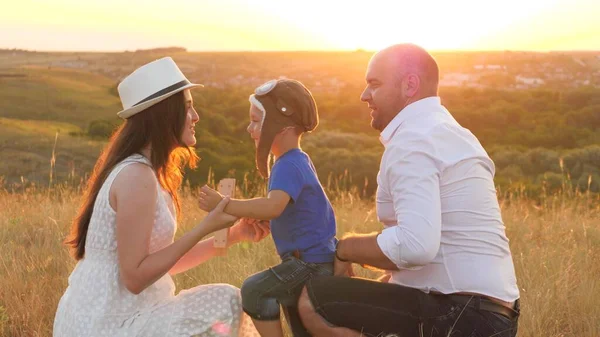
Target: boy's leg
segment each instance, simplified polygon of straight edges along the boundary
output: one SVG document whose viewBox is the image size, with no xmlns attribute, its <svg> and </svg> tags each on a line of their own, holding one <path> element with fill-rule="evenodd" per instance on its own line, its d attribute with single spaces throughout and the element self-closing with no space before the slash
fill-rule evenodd
<svg viewBox="0 0 600 337">
<path fill-rule="evenodd" d="M 254 324 L 256 328 L 262 337 L 283 337 L 283 331 L 282 326 L 280 320 L 267 321 L 259 320 L 252 318 Z"/>
<path fill-rule="evenodd" d="M 311 335 L 306 329 L 302 323 L 299 315 L 298 308 L 295 304 L 290 306 L 282 306 L 285 316 L 291 331 L 292 331 L 294 337 L 311 337 Z"/>
<path fill-rule="evenodd" d="M 251 317 L 262 336 L 281 336 L 283 332 L 280 321 L 280 304 L 285 308 L 292 307 L 293 311 L 289 313 L 288 319 L 295 336 L 310 336 L 303 327 L 296 309 L 297 301 L 301 290 L 306 280 L 315 274 L 328 272 L 322 267 L 311 266 L 291 256 L 280 264 L 250 277 L 243 284 L 241 289 L 243 309 Z"/>
<path fill-rule="evenodd" d="M 286 319 L 294 337 L 310 337 L 312 336 L 304 326 L 298 310 L 298 300 L 305 283 L 310 279 L 320 276 L 333 276 L 333 263 L 319 263 L 321 264 L 298 262 L 303 264 L 306 268 L 305 273 L 297 277 L 302 279 L 302 281 L 299 285 L 290 290 L 292 301 L 285 304 L 282 303 L 282 308 L 285 314 Z"/>
<path fill-rule="evenodd" d="M 279 304 L 275 298 L 268 293 L 279 285 L 279 281 L 269 269 L 258 273 L 251 276 L 245 280 L 241 288 L 242 302 L 243 310 L 251 317 L 254 324 L 261 336 L 278 337 L 283 337 L 283 332 L 280 319 L 280 311 Z"/>
</svg>

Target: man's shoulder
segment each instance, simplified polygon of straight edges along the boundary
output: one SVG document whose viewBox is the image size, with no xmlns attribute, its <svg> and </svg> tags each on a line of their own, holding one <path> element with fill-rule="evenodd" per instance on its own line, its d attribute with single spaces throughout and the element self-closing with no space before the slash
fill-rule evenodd
<svg viewBox="0 0 600 337">
<path fill-rule="evenodd" d="M 446 122 L 440 121 L 433 121 L 423 122 L 421 123 L 409 125 L 403 128 L 399 128 L 386 146 L 386 151 L 406 148 L 407 149 L 418 149 L 424 146 L 429 148 L 436 145 L 435 142 L 441 138 L 450 138 L 455 137 L 453 130 L 448 126 Z"/>
<path fill-rule="evenodd" d="M 466 159 L 473 157 L 486 158 L 488 155 L 479 141 L 469 130 L 452 121 L 442 121 L 444 120 L 433 123 L 423 123 L 419 127 L 407 128 L 398 131 L 391 141 L 386 147 L 384 155 L 392 155 L 407 154 L 417 152 L 426 153 L 430 156 L 444 163 L 451 163 Z"/>
<path fill-rule="evenodd" d="M 478 142 L 477 138 L 467 129 L 463 127 L 450 116 L 450 118 L 435 118 L 429 116 L 417 123 L 415 123 L 404 128 L 400 128 L 393 137 L 391 143 L 395 145 L 400 145 L 409 141 L 416 141 L 433 142 L 442 144 L 457 138 L 462 139 L 469 138 L 469 140 Z"/>
</svg>

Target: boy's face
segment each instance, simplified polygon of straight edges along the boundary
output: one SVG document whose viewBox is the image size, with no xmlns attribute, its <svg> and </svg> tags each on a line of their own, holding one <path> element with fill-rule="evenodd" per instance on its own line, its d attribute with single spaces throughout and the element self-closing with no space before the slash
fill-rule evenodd
<svg viewBox="0 0 600 337">
<path fill-rule="evenodd" d="M 260 139 L 262 125 L 263 116 L 263 112 L 251 103 L 249 112 L 250 122 L 247 128 L 248 132 L 255 143 L 255 147 L 257 147 Z"/>
</svg>

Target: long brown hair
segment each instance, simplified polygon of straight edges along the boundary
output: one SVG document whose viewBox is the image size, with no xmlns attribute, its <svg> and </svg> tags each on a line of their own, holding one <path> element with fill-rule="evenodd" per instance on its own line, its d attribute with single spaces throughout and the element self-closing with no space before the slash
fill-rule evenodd
<svg viewBox="0 0 600 337">
<path fill-rule="evenodd" d="M 198 158 L 194 150 L 184 144 L 181 138 L 187 115 L 183 92 L 180 92 L 128 118 L 115 132 L 96 163 L 91 176 L 88 180 L 82 203 L 71 227 L 71 231 L 65 242 L 71 248 L 71 252 L 76 261 L 84 258 L 86 238 L 95 202 L 102 185 L 114 167 L 123 160 L 133 154 L 138 153 L 147 145 L 151 145 L 151 162 L 160 184 L 172 196 L 179 214 L 180 210 L 180 204 L 177 191 L 182 182 L 184 165 L 187 163 L 190 168 L 195 168 Z"/>
</svg>

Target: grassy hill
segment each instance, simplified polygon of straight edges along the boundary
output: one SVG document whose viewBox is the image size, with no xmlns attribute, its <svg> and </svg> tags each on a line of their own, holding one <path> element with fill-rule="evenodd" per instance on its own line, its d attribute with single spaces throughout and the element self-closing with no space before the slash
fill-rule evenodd
<svg viewBox="0 0 600 337">
<path fill-rule="evenodd" d="M 255 174 L 253 148 L 247 134 L 248 94 L 258 85 L 267 80 L 284 76 L 300 80 L 310 88 L 317 100 L 321 123 L 316 131 L 302 140 L 303 148 L 311 155 L 322 181 L 326 183 L 333 177 L 347 177 L 347 183 L 370 195 L 374 192 L 377 170 L 382 149 L 377 132 L 370 127 L 368 107 L 358 99 L 364 87 L 364 69 L 371 54 L 363 51 L 348 52 L 194 53 L 157 51 L 110 53 L 43 53 L 0 50 L 0 116 L 3 120 L 0 150 L 0 176 L 10 183 L 20 183 L 21 177 L 46 186 L 50 176 L 49 165 L 57 129 L 61 129 L 55 151 L 56 178 L 76 179 L 84 177 L 103 143 L 88 136 L 105 137 L 120 120 L 115 115 L 121 108 L 116 89 L 119 80 L 142 64 L 167 55 L 172 56 L 189 79 L 206 85 L 205 89 L 193 91 L 196 108 L 201 116 L 196 128 L 198 138 L 197 150 L 203 161 L 197 170 L 186 175 L 192 185 L 204 184 L 210 172 L 217 179 L 232 175 L 241 180 L 246 173 Z M 496 81 L 488 88 L 481 83 L 471 82 L 476 87 L 442 86 L 439 92 L 443 103 L 461 124 L 473 132 L 486 148 L 497 165 L 496 183 L 502 190 L 528 188 L 534 196 L 546 187 L 556 191 L 567 177 L 578 189 L 600 192 L 600 101 L 600 86 L 588 81 L 588 87 L 574 88 L 584 73 L 600 80 L 598 54 L 508 53 L 435 53 L 443 74 L 455 71 L 477 76 L 483 71 L 473 67 L 484 64 L 503 64 L 508 67 L 504 76 L 512 77 L 522 73 L 532 77 L 547 68 L 562 69 L 565 84 L 519 90 Z M 11 120 L 35 121 L 29 129 Z"/>
<path fill-rule="evenodd" d="M 51 169 L 54 181 L 78 180 L 90 171 L 101 149 L 103 142 L 84 137 L 89 124 L 92 120 L 118 120 L 116 114 L 121 108 L 120 102 L 116 94 L 116 82 L 110 78 L 84 70 L 34 66 L 25 66 L 0 70 L 0 177 L 11 183 L 25 181 L 44 183 L 49 182 Z M 54 161 L 51 165 L 54 152 Z"/>
<path fill-rule="evenodd" d="M 69 135 L 82 132 L 81 128 L 73 124 L 60 122 L 36 121 L 20 120 L 0 117 L 0 177 L 10 182 L 28 181 L 41 182 L 49 181 L 51 172 L 55 181 L 66 181 L 80 178 L 86 175 L 92 168 L 102 147 L 103 142 Z M 52 164 L 53 155 L 55 160 Z"/>
<path fill-rule="evenodd" d="M 0 73 L 0 116 L 4 117 L 28 120 L 39 120 L 68 122 L 85 129 L 90 121 L 100 119 L 117 119 L 116 114 L 121 108 L 120 102 L 116 93 L 116 82 L 106 77 L 83 70 L 33 66 L 17 67 Z"/>
</svg>

